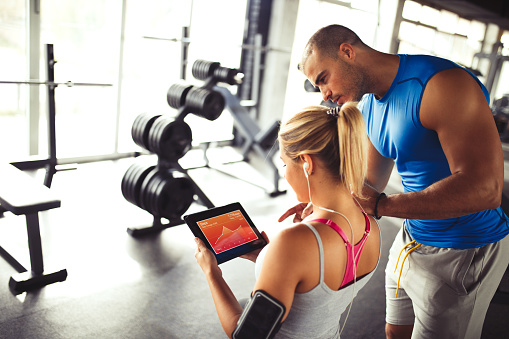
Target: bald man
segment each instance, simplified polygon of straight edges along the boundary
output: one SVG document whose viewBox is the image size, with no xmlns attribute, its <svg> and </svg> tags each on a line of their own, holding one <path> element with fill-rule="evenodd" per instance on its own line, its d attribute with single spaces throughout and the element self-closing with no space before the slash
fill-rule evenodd
<svg viewBox="0 0 509 339">
<path fill-rule="evenodd" d="M 358 199 L 365 211 L 377 217 L 388 216 L 406 219 L 392 246 L 386 272 L 386 334 L 388 338 L 479 338 L 488 306 L 509 263 L 509 225 L 507 217 L 500 207 L 504 180 L 503 154 L 499 137 L 489 105 L 489 94 L 481 82 L 468 70 L 446 59 L 423 55 L 388 54 L 369 48 L 352 30 L 340 25 L 329 25 L 318 30 L 307 42 L 299 68 L 313 85 L 320 89 L 324 99 L 339 104 L 356 100 L 364 116 L 370 141 L 365 196 Z M 385 195 L 384 191 L 395 163 L 402 180 L 404 193 Z M 294 214 L 297 220 L 305 215 L 304 206 L 298 205 L 286 212 L 279 220 Z"/>
</svg>

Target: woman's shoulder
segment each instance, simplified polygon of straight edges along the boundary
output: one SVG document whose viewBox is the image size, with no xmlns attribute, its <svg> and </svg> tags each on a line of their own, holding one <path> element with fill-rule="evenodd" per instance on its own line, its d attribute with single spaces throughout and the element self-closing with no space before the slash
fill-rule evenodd
<svg viewBox="0 0 509 339">
<path fill-rule="evenodd" d="M 305 223 L 295 223 L 283 229 L 276 234 L 270 242 L 270 250 L 284 253 L 288 257 L 304 255 L 311 246 L 311 245 L 316 244 L 316 239 L 311 229 Z"/>
<path fill-rule="evenodd" d="M 305 241 L 312 237 L 313 237 L 313 233 L 309 226 L 308 227 L 309 223 L 299 222 L 288 226 L 283 229 L 277 234 L 276 239 L 279 239 L 281 241 Z"/>
</svg>

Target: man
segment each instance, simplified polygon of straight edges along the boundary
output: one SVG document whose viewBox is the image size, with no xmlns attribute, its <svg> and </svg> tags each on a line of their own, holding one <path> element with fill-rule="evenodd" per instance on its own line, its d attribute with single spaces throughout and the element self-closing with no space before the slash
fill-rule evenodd
<svg viewBox="0 0 509 339">
<path fill-rule="evenodd" d="M 414 56 L 382 53 L 365 45 L 353 31 L 341 25 L 331 25 L 318 30 L 308 41 L 299 67 L 313 85 L 319 88 L 324 98 L 338 104 L 357 100 L 364 116 L 370 142 L 365 194 L 361 202 L 365 211 L 377 217 L 390 216 L 406 219 L 393 244 L 386 271 L 386 333 L 388 338 L 479 338 L 488 306 L 509 263 L 509 220 L 500 207 L 503 183 L 503 156 L 499 137 L 490 108 L 487 91 L 474 75 L 451 61 L 429 56 Z M 383 193 L 395 163 L 402 180 L 405 193 L 387 195 Z M 298 219 L 306 215 L 301 204 L 287 211 L 280 220 L 292 214 Z"/>
</svg>

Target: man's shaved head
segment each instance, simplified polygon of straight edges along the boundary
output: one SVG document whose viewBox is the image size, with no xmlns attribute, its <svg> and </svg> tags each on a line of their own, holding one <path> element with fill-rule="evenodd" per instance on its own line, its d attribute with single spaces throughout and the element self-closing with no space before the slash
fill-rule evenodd
<svg viewBox="0 0 509 339">
<path fill-rule="evenodd" d="M 319 29 L 309 40 L 304 50 L 301 61 L 297 67 L 302 71 L 309 56 L 318 50 L 325 56 L 336 59 L 338 56 L 338 52 L 339 48 L 342 43 L 348 43 L 352 45 L 364 45 L 364 44 L 355 32 L 344 26 L 333 24 Z"/>
</svg>

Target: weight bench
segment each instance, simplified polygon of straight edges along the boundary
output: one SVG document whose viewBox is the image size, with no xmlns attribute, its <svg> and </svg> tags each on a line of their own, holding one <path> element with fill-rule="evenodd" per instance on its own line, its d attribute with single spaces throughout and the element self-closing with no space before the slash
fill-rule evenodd
<svg viewBox="0 0 509 339">
<path fill-rule="evenodd" d="M 0 217 L 3 217 L 3 212 L 8 211 L 16 215 L 25 215 L 27 228 L 29 253 L 30 254 L 31 270 L 29 271 L 7 252 L 4 248 L 0 246 L 0 255 L 14 268 L 19 272 L 11 277 L 9 283 L 9 287 L 17 293 L 24 292 L 31 289 L 41 287 L 55 282 L 67 280 L 67 271 L 64 269 L 50 273 L 44 272 L 43 258 L 40 233 L 38 213 L 42 211 L 60 207 L 61 201 L 54 196 L 50 189 L 42 184 L 37 182 L 27 174 L 18 169 L 12 164 L 0 164 Z"/>
<path fill-rule="evenodd" d="M 286 193 L 286 190 L 279 190 L 279 183 L 280 176 L 278 168 L 273 162 L 272 158 L 279 149 L 279 144 L 275 141 L 277 140 L 280 121 L 275 121 L 269 128 L 262 130 L 250 115 L 246 107 L 242 106 L 239 98 L 231 93 L 226 87 L 216 86 L 213 88 L 224 96 L 226 104 L 225 108 L 230 112 L 234 120 L 234 125 L 245 140 L 243 145 L 242 154 L 244 161 L 248 160 L 247 154 L 252 150 L 265 159 L 265 162 L 270 166 L 273 171 L 273 178 L 274 190 L 268 194 L 273 197 Z"/>
</svg>

